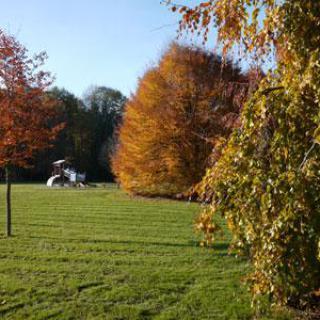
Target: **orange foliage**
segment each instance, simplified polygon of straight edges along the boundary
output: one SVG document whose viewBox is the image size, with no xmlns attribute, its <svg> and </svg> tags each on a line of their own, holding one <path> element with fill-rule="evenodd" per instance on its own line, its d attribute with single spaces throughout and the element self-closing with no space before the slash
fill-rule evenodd
<svg viewBox="0 0 320 320">
<path fill-rule="evenodd" d="M 126 106 L 123 124 L 119 130 L 119 145 L 117 151 L 112 160 L 114 173 L 124 189 L 132 193 L 147 195 L 165 195 L 170 196 L 187 191 L 190 187 L 199 182 L 204 174 L 208 159 L 216 141 L 228 136 L 237 119 L 241 103 L 247 92 L 248 81 L 232 63 L 226 63 L 223 68 L 219 57 L 199 49 L 182 46 L 174 43 L 162 57 L 158 66 L 148 70 L 140 80 L 137 92 L 129 100 Z"/>
<path fill-rule="evenodd" d="M 52 126 L 50 122 L 55 113 L 56 102 L 46 94 L 46 90 L 51 83 L 50 73 L 37 70 L 43 63 L 46 57 L 44 53 L 40 54 L 33 59 L 27 58 L 27 50 L 12 37 L 7 35 L 0 29 L 0 136 L 0 167 L 27 167 L 35 151 L 49 146 L 50 142 L 56 135 L 63 126 L 59 125 Z"/>
</svg>

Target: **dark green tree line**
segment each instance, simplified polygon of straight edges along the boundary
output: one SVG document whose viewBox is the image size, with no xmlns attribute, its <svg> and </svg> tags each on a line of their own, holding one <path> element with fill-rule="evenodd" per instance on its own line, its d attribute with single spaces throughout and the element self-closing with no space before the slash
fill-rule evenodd
<svg viewBox="0 0 320 320">
<path fill-rule="evenodd" d="M 121 118 L 123 106 L 126 100 L 125 96 L 119 91 L 105 87 L 95 87 L 89 90 L 83 99 L 79 99 L 74 95 L 66 90 L 55 87 L 48 94 L 58 101 L 58 116 L 56 121 L 63 122 L 65 126 L 58 136 L 54 143 L 52 148 L 45 150 L 38 155 L 33 162 L 33 167 L 28 169 L 21 169 L 17 170 L 17 180 L 43 181 L 47 179 L 51 174 L 53 162 L 59 159 L 66 159 L 77 171 L 86 172 L 89 181 L 112 181 L 113 179 L 109 164 L 109 155 L 112 151 L 115 137 L 114 132 Z"/>
</svg>

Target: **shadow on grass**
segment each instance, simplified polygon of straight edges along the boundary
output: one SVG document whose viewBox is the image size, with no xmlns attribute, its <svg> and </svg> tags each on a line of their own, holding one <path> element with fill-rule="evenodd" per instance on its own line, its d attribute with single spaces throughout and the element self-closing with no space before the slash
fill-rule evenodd
<svg viewBox="0 0 320 320">
<path fill-rule="evenodd" d="M 33 239 L 52 240 L 57 240 L 61 242 L 73 242 L 93 244 L 108 244 L 131 245 L 140 245 L 145 247 L 148 246 L 166 247 L 179 248 L 201 248 L 198 241 L 191 240 L 185 243 L 166 242 L 148 241 L 126 240 L 119 240 L 97 239 L 71 238 L 42 236 L 30 236 L 29 238 Z M 224 251 L 226 252 L 215 253 L 224 257 L 230 254 L 227 253 L 229 246 L 228 242 L 219 242 L 214 244 L 211 248 L 207 248 L 208 250 L 219 251 Z"/>
<path fill-rule="evenodd" d="M 16 239 L 18 237 L 14 234 L 13 234 L 10 236 L 9 237 L 3 233 L 0 233 L 0 240 L 7 240 L 7 241 Z"/>
<path fill-rule="evenodd" d="M 19 309 L 24 308 L 25 304 L 23 303 L 18 303 L 13 305 L 12 305 L 2 309 L 2 311 L 0 308 L 0 319 L 3 315 L 4 316 L 9 313 L 12 313 L 18 310 Z"/>
</svg>

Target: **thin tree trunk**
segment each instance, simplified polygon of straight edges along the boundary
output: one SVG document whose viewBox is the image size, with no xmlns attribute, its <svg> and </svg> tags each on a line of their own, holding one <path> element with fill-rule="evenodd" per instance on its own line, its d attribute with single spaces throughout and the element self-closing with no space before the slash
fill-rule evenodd
<svg viewBox="0 0 320 320">
<path fill-rule="evenodd" d="M 6 210 L 7 214 L 6 219 L 7 217 L 6 231 L 7 237 L 10 237 L 12 235 L 11 216 L 11 183 L 10 168 L 8 167 L 5 168 L 6 180 L 6 184 L 7 188 L 6 193 L 6 202 L 7 208 L 6 206 L 7 212 Z"/>
</svg>

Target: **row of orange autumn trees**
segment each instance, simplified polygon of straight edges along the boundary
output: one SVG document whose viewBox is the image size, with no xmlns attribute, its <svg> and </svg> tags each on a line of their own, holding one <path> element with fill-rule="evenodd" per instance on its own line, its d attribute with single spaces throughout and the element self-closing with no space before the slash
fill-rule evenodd
<svg viewBox="0 0 320 320">
<path fill-rule="evenodd" d="M 173 43 L 161 58 L 157 66 L 149 69 L 140 80 L 137 92 L 131 97 L 126 106 L 123 123 L 119 131 L 119 144 L 117 152 L 113 157 L 113 168 L 118 180 L 124 189 L 132 193 L 152 196 L 159 195 L 171 196 L 186 192 L 201 180 L 212 157 L 212 151 L 215 144 L 220 143 L 228 136 L 236 124 L 241 106 L 247 95 L 250 81 L 250 77 L 241 73 L 240 69 L 228 61 L 222 65 L 221 57 L 203 50 Z"/>
</svg>

